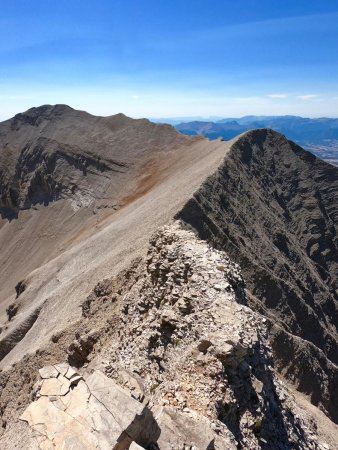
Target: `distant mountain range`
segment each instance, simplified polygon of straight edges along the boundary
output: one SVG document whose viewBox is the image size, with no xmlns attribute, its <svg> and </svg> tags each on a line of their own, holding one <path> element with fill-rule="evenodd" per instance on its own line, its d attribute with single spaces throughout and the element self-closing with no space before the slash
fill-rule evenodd
<svg viewBox="0 0 338 450">
<path fill-rule="evenodd" d="M 215 121 L 195 120 L 178 123 L 173 119 L 168 119 L 167 122 L 173 124 L 177 130 L 186 135 L 200 135 L 208 137 L 210 139 L 222 138 L 226 140 L 230 139 L 242 133 L 251 129 L 264 128 L 270 128 L 283 134 L 288 138 L 305 148 L 309 150 L 321 158 L 334 164 L 338 165 L 338 118 L 305 118 L 297 116 L 246 116 L 241 118 L 227 118 Z M 163 118 L 161 121 L 166 122 Z"/>
</svg>

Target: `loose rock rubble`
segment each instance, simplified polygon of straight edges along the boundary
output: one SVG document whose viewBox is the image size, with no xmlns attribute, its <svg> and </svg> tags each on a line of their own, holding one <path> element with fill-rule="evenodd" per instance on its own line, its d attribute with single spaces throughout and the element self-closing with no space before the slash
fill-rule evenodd
<svg viewBox="0 0 338 450">
<path fill-rule="evenodd" d="M 176 222 L 159 230 L 152 238 L 146 261 L 139 261 L 118 280 L 101 282 L 83 304 L 83 316 L 86 330 L 95 325 L 93 359 L 87 344 L 85 353 L 86 363 L 81 369 L 82 377 L 66 364 L 53 365 L 40 370 L 41 379 L 34 389 L 36 399 L 21 417 L 29 423 L 37 438 L 41 449 L 58 448 L 63 443 L 70 448 L 145 449 L 154 450 L 294 449 L 325 450 L 327 445 L 318 441 L 315 425 L 306 418 L 274 370 L 272 355 L 268 340 L 265 319 L 246 306 L 245 288 L 239 267 L 230 260 L 225 253 L 213 249 Z M 72 358 L 81 366 L 84 360 L 80 355 L 79 346 L 72 343 L 68 350 L 69 362 Z M 102 314 L 105 328 L 97 329 Z M 74 341 L 85 342 L 84 338 L 78 335 Z"/>
<path fill-rule="evenodd" d="M 320 448 L 312 424 L 305 425 L 301 416 L 296 414 L 293 400 L 275 373 L 264 319 L 246 306 L 244 285 L 239 266 L 231 262 L 224 253 L 210 248 L 205 242 L 198 240 L 192 232 L 185 230 L 177 222 L 160 230 L 152 238 L 143 274 L 125 296 L 122 311 L 123 326 L 119 329 L 119 340 L 114 341 L 104 355 L 104 368 L 107 375 L 131 390 L 132 395 L 140 401 L 149 401 L 149 405 L 154 411 L 160 407 L 172 411 L 170 421 L 196 421 L 195 413 L 207 420 L 203 435 L 208 435 L 207 428 L 212 431 L 209 441 L 197 444 L 192 425 L 183 433 L 170 433 L 166 442 L 159 440 L 161 449 L 208 448 L 304 448 L 313 449 Z M 172 419 L 176 415 L 185 419 Z M 161 430 L 163 425 L 158 421 Z"/>
</svg>

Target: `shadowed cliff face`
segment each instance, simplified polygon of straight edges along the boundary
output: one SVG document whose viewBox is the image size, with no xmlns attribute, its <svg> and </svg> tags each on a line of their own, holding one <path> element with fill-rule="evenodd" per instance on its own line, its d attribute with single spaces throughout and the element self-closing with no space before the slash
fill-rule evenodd
<svg viewBox="0 0 338 450">
<path fill-rule="evenodd" d="M 31 144 L 27 144 L 21 151 L 15 166 L 15 171 L 13 176 L 4 170 L 0 170 L 0 214 L 5 218 L 14 219 L 22 209 L 27 209 L 36 204 L 47 204 L 62 198 L 70 198 L 78 192 L 90 201 L 99 198 L 102 194 L 107 180 L 115 174 L 124 173 L 128 170 L 128 165 L 122 162 L 103 159 L 97 155 L 87 153 L 79 154 L 74 147 L 42 137 Z M 96 187 L 95 191 L 89 187 L 92 185 Z"/>
<path fill-rule="evenodd" d="M 271 319 L 271 340 L 280 365 L 279 369 L 288 377 L 295 380 L 301 390 L 312 395 L 312 401 L 322 404 L 336 421 L 338 417 L 333 405 L 335 395 L 334 386 L 337 382 L 338 344 L 337 336 L 338 318 L 338 240 L 337 236 L 338 220 L 338 169 L 323 162 L 272 130 L 261 129 L 250 132 L 239 138 L 217 173 L 209 178 L 186 205 L 179 217 L 195 228 L 200 236 L 226 252 L 241 266 L 249 293 L 249 304 Z"/>
</svg>

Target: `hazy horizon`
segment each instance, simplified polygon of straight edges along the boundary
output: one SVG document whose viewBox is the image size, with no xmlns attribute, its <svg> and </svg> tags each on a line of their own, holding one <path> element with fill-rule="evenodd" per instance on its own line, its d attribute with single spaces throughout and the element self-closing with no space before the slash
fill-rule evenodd
<svg viewBox="0 0 338 450">
<path fill-rule="evenodd" d="M 203 121 L 214 122 L 219 120 L 238 119 L 242 119 L 246 117 L 260 117 L 264 118 L 273 117 L 297 117 L 305 119 L 338 119 L 338 116 L 303 116 L 295 114 L 271 115 L 251 114 L 239 115 L 235 117 L 233 116 L 173 116 L 160 117 L 150 116 L 145 116 L 133 117 L 126 114 L 122 111 L 118 111 L 111 114 L 102 114 L 102 116 L 107 117 L 117 114 L 124 114 L 132 118 L 143 118 L 147 119 L 151 121 L 158 122 L 165 120 L 174 121 Z M 44 106 L 49 104 L 43 105 L 33 105 L 27 109 Z M 90 114 L 96 115 L 92 111 L 81 109 L 79 109 Z M 71 105 L 62 104 L 72 108 L 77 110 Z M 12 118 L 11 116 L 4 119 L 0 119 L 2 121 Z M 18 111 L 14 115 L 19 113 L 26 112 L 24 111 Z"/>
</svg>

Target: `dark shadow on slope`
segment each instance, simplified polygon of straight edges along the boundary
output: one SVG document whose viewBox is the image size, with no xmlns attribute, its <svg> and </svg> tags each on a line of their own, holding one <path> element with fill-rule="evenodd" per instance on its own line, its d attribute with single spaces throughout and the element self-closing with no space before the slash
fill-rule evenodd
<svg viewBox="0 0 338 450">
<path fill-rule="evenodd" d="M 249 411 L 254 418 L 254 422 L 248 425 L 256 436 L 261 448 L 266 450 L 271 449 L 278 449 L 293 450 L 297 448 L 297 444 L 291 441 L 288 434 L 287 429 L 292 429 L 297 436 L 300 442 L 304 442 L 305 438 L 304 432 L 300 427 L 290 411 L 286 407 L 282 405 L 276 392 L 276 387 L 274 383 L 274 377 L 269 367 L 272 362 L 264 357 L 265 352 L 261 347 L 262 344 L 257 343 L 246 358 L 236 367 L 230 367 L 224 366 L 225 374 L 229 383 L 236 400 L 236 406 L 218 403 L 218 417 L 229 429 L 233 434 L 239 443 L 239 449 L 246 449 L 245 438 L 241 431 L 240 422 L 245 414 Z M 253 384 L 253 382 L 250 376 L 250 366 L 252 369 L 252 373 L 259 383 L 261 387 L 258 393 Z M 286 412 L 287 417 L 283 416 L 282 411 Z M 262 410 L 262 414 L 258 413 L 259 408 Z"/>
<path fill-rule="evenodd" d="M 177 217 L 196 231 L 199 237 L 207 241 L 215 247 L 228 253 L 231 258 L 240 265 L 249 292 L 248 301 L 249 306 L 268 316 L 288 332 L 313 344 L 321 351 L 326 362 L 323 367 L 332 383 L 334 376 L 328 368 L 332 362 L 338 364 L 338 343 L 336 337 L 338 323 L 338 169 L 320 160 L 272 130 L 261 129 L 249 132 L 234 143 L 223 164 L 214 175 L 210 176 L 184 207 Z M 322 386 L 320 394 L 322 402 L 328 403 L 329 394 L 326 387 Z M 295 376 L 293 380 L 297 382 L 297 374 L 300 370 L 295 360 L 293 370 Z M 274 356 L 284 359 L 276 346 Z M 318 387 L 314 384 L 312 393 L 316 392 Z M 332 411 L 332 407 L 327 406 L 325 411 Z"/>
</svg>

